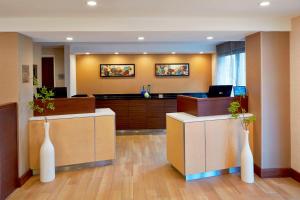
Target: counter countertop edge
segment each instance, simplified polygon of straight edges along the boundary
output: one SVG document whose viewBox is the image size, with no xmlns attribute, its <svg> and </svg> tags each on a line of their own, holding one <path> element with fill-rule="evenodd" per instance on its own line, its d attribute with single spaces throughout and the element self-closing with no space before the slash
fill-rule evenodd
<svg viewBox="0 0 300 200">
<path fill-rule="evenodd" d="M 95 113 L 87 113 L 73 114 L 57 115 L 47 116 L 47 119 L 50 120 L 64 119 L 79 118 L 91 117 L 106 116 L 115 116 L 115 112 L 113 111 L 109 108 L 100 108 L 95 110 Z M 44 120 L 46 118 L 43 116 L 37 116 L 35 117 L 30 117 L 29 120 L 32 121 Z"/>
</svg>

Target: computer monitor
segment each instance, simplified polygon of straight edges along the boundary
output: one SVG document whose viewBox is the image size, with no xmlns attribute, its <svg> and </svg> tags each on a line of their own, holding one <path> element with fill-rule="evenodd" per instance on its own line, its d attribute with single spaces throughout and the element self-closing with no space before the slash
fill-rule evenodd
<svg viewBox="0 0 300 200">
<path fill-rule="evenodd" d="M 54 98 L 67 98 L 67 87 L 55 87 L 54 86 L 53 91 L 55 94 Z"/>
<path fill-rule="evenodd" d="M 244 86 L 235 86 L 234 89 L 234 96 L 246 96 L 247 94 L 247 88 Z"/>
<path fill-rule="evenodd" d="M 231 95 L 232 87 L 234 86 L 230 85 L 213 85 L 209 87 L 208 97 L 230 97 Z"/>
</svg>

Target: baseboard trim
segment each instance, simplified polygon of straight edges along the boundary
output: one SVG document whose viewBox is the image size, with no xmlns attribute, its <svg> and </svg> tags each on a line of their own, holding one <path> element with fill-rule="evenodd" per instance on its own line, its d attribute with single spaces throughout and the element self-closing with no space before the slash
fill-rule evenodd
<svg viewBox="0 0 300 200">
<path fill-rule="evenodd" d="M 20 187 L 26 183 L 26 181 L 30 179 L 30 177 L 34 176 L 33 175 L 32 170 L 29 170 L 25 173 L 20 177 L 19 176 L 18 183 L 19 188 Z"/>
<path fill-rule="evenodd" d="M 290 176 L 297 181 L 300 182 L 300 173 L 293 169 L 291 169 L 290 172 Z"/>
<path fill-rule="evenodd" d="M 254 170 L 257 175 L 262 178 L 278 178 L 287 177 L 291 177 L 291 169 L 289 168 L 262 168 L 258 167 L 260 166 L 254 165 Z"/>
</svg>

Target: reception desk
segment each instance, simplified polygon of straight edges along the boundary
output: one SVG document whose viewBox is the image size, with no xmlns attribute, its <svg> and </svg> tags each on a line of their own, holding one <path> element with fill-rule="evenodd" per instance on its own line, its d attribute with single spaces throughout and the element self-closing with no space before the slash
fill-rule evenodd
<svg viewBox="0 0 300 200">
<path fill-rule="evenodd" d="M 199 98 L 191 96 L 184 95 L 181 95 L 177 96 L 177 112 L 183 112 L 191 114 L 191 115 L 200 116 L 222 115 L 229 114 L 228 107 L 229 107 L 231 102 L 236 101 L 240 102 L 241 106 L 246 110 L 247 113 L 248 109 L 248 98 L 247 96 L 227 97 L 217 97 L 203 98 Z"/>
<path fill-rule="evenodd" d="M 167 113 L 167 158 L 174 168 L 175 168 L 184 176 L 186 180 L 190 180 L 213 176 L 224 173 L 229 173 L 238 171 L 240 166 L 240 156 L 242 145 L 242 128 L 239 120 L 231 118 L 231 115 L 222 115 L 198 117 L 185 113 Z M 250 128 L 250 146 L 252 147 L 253 136 L 252 125 Z"/>
<path fill-rule="evenodd" d="M 82 97 L 62 98 L 55 98 L 50 101 L 54 103 L 56 109 L 52 110 L 45 110 L 45 113 L 42 114 L 36 111 L 34 111 L 34 116 L 41 116 L 60 115 L 72 114 L 85 113 L 91 113 L 95 112 L 95 99 L 94 95 L 89 97 Z M 40 104 L 40 100 L 38 99 L 34 101 L 36 104 Z"/>
<path fill-rule="evenodd" d="M 95 163 L 101 161 L 110 161 L 115 159 L 115 113 L 110 109 L 98 109 L 93 113 L 92 113 L 61 115 L 48 116 L 47 118 L 50 123 L 50 137 L 55 149 L 55 161 L 56 167 L 59 167 L 72 165 L 90 163 Z M 30 169 L 35 170 L 39 169 L 39 150 L 44 138 L 44 117 L 31 117 L 29 123 L 29 149 Z"/>
</svg>

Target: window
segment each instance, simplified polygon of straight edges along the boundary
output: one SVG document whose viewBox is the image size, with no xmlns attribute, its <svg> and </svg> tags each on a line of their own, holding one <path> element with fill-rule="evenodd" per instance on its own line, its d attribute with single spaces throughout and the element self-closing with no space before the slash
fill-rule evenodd
<svg viewBox="0 0 300 200">
<path fill-rule="evenodd" d="M 246 72 L 245 55 L 245 51 L 244 42 L 228 42 L 217 46 L 217 55 L 216 78 L 216 83 L 214 84 L 221 85 L 247 86 L 246 85 Z"/>
</svg>

